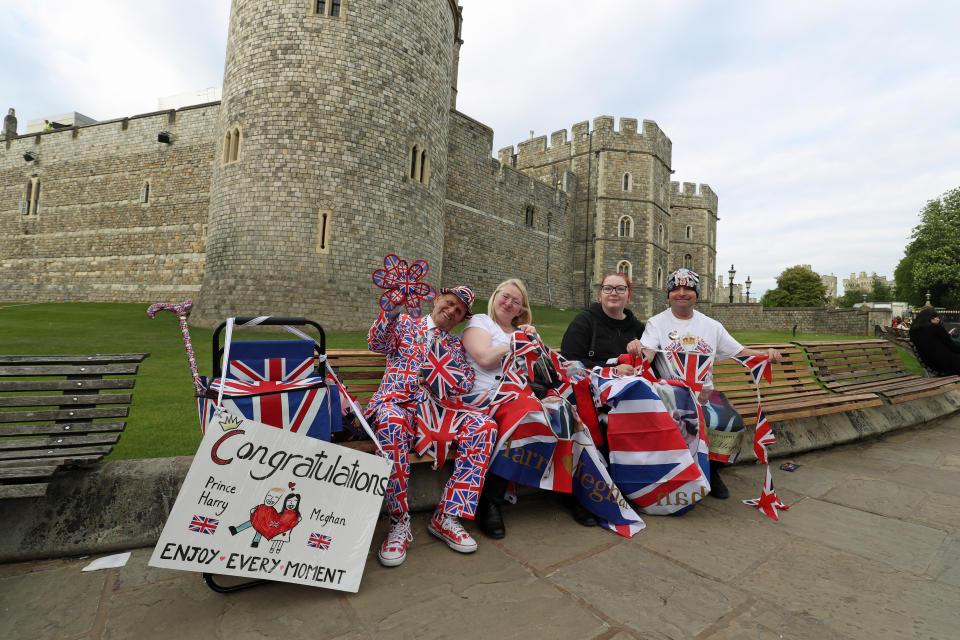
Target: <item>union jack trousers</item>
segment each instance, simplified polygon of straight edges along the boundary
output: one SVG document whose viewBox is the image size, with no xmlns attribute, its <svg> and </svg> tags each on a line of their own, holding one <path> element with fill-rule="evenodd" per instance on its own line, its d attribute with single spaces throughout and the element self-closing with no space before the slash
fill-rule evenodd
<svg viewBox="0 0 960 640">
<path fill-rule="evenodd" d="M 472 389 L 475 373 L 464 357 L 459 339 L 448 332 L 437 330 L 432 337 L 427 335 L 427 318 L 413 318 L 404 314 L 391 321 L 382 311 L 367 334 L 370 349 L 387 355 L 387 365 L 382 383 L 364 412 L 375 428 L 377 438 L 393 465 L 386 493 L 386 501 L 390 515 L 395 518 L 408 511 L 409 451 L 416 440 L 419 451 L 431 451 L 440 455 L 446 452 L 445 438 L 450 434 L 432 433 L 421 425 L 435 423 L 426 413 L 433 401 L 417 380 L 427 359 L 428 342 L 439 341 L 450 361 L 446 366 L 457 371 L 456 382 L 448 391 L 455 397 Z M 451 440 L 458 443 L 454 471 L 444 488 L 439 506 L 443 514 L 473 519 L 496 436 L 496 424 L 481 413 L 447 408 L 447 412 L 455 412 L 456 431 Z"/>
</svg>

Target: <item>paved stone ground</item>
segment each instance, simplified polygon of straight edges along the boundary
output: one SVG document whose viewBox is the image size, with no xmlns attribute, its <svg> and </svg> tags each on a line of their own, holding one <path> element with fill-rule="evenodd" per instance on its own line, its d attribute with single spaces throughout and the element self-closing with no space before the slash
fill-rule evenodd
<svg viewBox="0 0 960 640">
<path fill-rule="evenodd" d="M 725 639 L 740 638 L 896 638 L 958 638 L 960 614 L 960 415 L 925 426 L 897 432 L 876 440 L 798 456 L 796 472 L 775 471 L 778 493 L 791 507 L 776 523 L 738 501 L 759 495 L 763 475 L 761 466 L 740 466 L 726 473 L 733 500 L 708 499 L 684 517 L 646 517 L 647 528 L 629 541 L 609 532 L 577 526 L 553 497 L 544 493 L 505 510 L 509 536 L 496 542 L 481 538 L 478 552 L 468 557 L 452 552 L 425 532 L 426 514 L 414 518 L 415 539 L 404 566 L 385 570 L 372 553 L 358 595 L 277 583 L 230 595 L 217 594 L 207 588 L 198 574 L 148 568 L 149 549 L 136 549 L 125 568 L 81 573 L 89 558 L 0 565 L 0 639 L 139 639 L 366 638 L 541 638 L 609 640 L 677 638 Z M 374 544 L 381 540 L 386 523 L 380 524 Z"/>
</svg>

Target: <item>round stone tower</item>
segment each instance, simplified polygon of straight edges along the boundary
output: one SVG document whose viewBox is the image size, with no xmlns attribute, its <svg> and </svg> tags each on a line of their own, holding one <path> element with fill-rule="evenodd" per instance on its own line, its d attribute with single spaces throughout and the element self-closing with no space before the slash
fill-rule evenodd
<svg viewBox="0 0 960 640">
<path fill-rule="evenodd" d="M 209 327 L 232 315 L 302 315 L 319 321 L 329 330 L 366 328 L 374 316 L 381 291 L 372 285 L 371 273 L 389 252 L 411 261 L 422 257 L 432 264 L 426 281 L 439 285 L 443 246 L 443 208 L 446 185 L 447 133 L 460 35 L 460 10 L 455 0 L 349 0 L 233 0 L 218 128 L 220 139 L 212 174 L 204 278 L 191 321 Z"/>
</svg>

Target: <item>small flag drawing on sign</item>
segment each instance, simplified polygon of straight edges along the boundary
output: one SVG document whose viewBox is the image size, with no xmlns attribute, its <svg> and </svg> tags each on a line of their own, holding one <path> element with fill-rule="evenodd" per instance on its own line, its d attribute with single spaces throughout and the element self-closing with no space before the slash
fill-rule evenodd
<svg viewBox="0 0 960 640">
<path fill-rule="evenodd" d="M 215 532 L 219 522 L 217 519 L 194 515 L 188 527 L 189 530 L 194 532 L 211 535 Z"/>
<path fill-rule="evenodd" d="M 311 533 L 308 539 L 307 544 L 308 546 L 322 550 L 327 550 L 332 542 L 332 537 L 316 533 Z"/>
</svg>

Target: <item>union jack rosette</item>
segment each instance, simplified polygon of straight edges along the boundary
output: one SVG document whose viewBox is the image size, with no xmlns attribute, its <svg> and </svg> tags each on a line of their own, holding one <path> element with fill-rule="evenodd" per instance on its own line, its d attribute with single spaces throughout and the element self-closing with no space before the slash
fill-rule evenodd
<svg viewBox="0 0 960 640">
<path fill-rule="evenodd" d="M 417 260 L 410 264 L 391 253 L 384 258 L 384 268 L 374 270 L 372 277 L 375 285 L 385 290 L 380 299 L 380 307 L 388 312 L 403 304 L 406 308 L 408 315 L 415 317 L 420 317 L 420 302 L 432 300 L 437 296 L 434 288 L 421 281 L 429 271 L 429 264 L 424 260 Z"/>
</svg>

